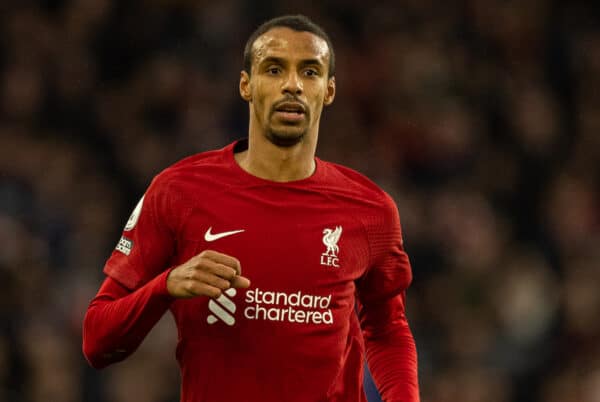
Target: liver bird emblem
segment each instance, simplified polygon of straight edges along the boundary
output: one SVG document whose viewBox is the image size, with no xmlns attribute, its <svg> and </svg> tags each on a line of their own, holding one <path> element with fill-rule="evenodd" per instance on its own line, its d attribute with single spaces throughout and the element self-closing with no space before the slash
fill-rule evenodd
<svg viewBox="0 0 600 402">
<path fill-rule="evenodd" d="M 342 226 L 338 226 L 333 230 L 326 227 L 323 231 L 323 243 L 327 248 L 325 255 L 337 257 L 337 253 L 339 252 L 339 248 L 337 244 L 341 236 L 342 232 Z"/>
</svg>

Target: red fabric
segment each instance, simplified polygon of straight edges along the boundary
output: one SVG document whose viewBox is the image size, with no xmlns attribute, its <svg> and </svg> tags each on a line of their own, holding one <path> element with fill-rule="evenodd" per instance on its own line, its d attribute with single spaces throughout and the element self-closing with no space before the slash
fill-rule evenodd
<svg viewBox="0 0 600 402">
<path fill-rule="evenodd" d="M 85 322 L 84 350 L 92 364 L 99 367 L 121 359 L 133 351 L 164 312 L 171 308 L 179 330 L 177 354 L 182 376 L 182 401 L 194 402 L 224 400 L 304 402 L 308 401 L 349 402 L 366 401 L 362 385 L 364 347 L 374 378 L 386 401 L 418 401 L 415 346 L 404 314 L 404 294 L 411 281 L 410 263 L 402 247 L 399 217 L 393 201 L 372 182 L 352 170 L 317 159 L 317 171 L 307 179 L 286 183 L 276 183 L 254 177 L 242 170 L 233 159 L 234 143 L 224 149 L 196 155 L 177 164 L 157 176 L 146 193 L 137 223 L 128 225 L 123 233 L 125 244 L 113 253 L 104 269 L 109 278 L 90 307 Z M 217 302 L 201 297 L 172 301 L 165 291 L 166 267 L 178 265 L 207 248 L 234 256 L 240 260 L 243 274 L 253 282 L 249 289 L 239 289 Z M 210 227 L 212 234 L 243 230 L 214 240 L 205 235 Z M 353 309 L 358 302 L 361 322 Z"/>
<path fill-rule="evenodd" d="M 89 363 L 96 368 L 101 368 L 124 359 L 136 350 L 151 329 L 155 325 L 168 309 L 173 299 L 166 290 L 166 271 L 147 284 L 136 291 L 132 292 L 110 277 L 106 278 L 96 296 L 91 302 L 84 319 L 83 332 L 83 351 Z"/>
<path fill-rule="evenodd" d="M 374 217 L 367 222 L 371 249 L 371 258 L 370 269 L 359 281 L 358 310 L 366 346 L 366 356 L 372 376 L 384 401 L 395 402 L 419 402 L 419 389 L 417 375 L 417 357 L 415 343 L 405 315 L 405 290 L 413 279 L 408 256 L 404 250 L 399 215 L 392 199 L 386 196 L 386 206 L 382 215 Z"/>
</svg>

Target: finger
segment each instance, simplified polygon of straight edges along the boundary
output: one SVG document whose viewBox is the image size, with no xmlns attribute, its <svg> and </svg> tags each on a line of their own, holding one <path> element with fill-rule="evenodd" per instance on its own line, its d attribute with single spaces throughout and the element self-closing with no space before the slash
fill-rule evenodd
<svg viewBox="0 0 600 402">
<path fill-rule="evenodd" d="M 196 271 L 191 279 L 199 282 L 204 283 L 217 288 L 223 290 L 227 289 L 231 287 L 231 282 L 221 277 L 209 272 L 201 271 Z"/>
<path fill-rule="evenodd" d="M 189 281 L 186 287 L 186 290 L 190 297 L 201 296 L 206 296 L 215 299 L 222 295 L 222 290 L 216 287 L 209 285 L 209 284 L 196 281 Z"/>
<path fill-rule="evenodd" d="M 201 271 L 204 271 L 220 277 L 226 280 L 231 281 L 237 274 L 234 268 L 216 262 L 209 259 L 204 259 L 198 262 L 197 268 Z"/>
<path fill-rule="evenodd" d="M 233 268 L 236 272 L 237 276 L 241 274 L 241 265 L 238 259 L 229 255 L 221 253 L 211 250 L 206 250 L 200 254 L 207 258 L 212 260 L 217 263 Z"/>
<path fill-rule="evenodd" d="M 248 288 L 250 285 L 250 280 L 247 278 L 239 275 L 234 277 L 232 281 L 230 286 L 233 288 Z"/>
</svg>

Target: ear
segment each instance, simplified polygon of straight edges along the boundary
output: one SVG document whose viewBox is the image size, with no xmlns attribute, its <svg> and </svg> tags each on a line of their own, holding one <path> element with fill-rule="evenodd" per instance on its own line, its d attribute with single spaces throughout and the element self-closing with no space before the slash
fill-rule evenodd
<svg viewBox="0 0 600 402">
<path fill-rule="evenodd" d="M 251 102 L 252 100 L 250 84 L 250 77 L 246 71 L 242 70 L 240 74 L 239 90 L 242 98 L 243 99 L 248 102 Z"/>
<path fill-rule="evenodd" d="M 327 91 L 324 98 L 324 102 L 323 102 L 325 106 L 332 104 L 335 97 L 336 87 L 335 81 L 335 77 L 330 77 L 328 80 L 327 87 Z"/>
</svg>

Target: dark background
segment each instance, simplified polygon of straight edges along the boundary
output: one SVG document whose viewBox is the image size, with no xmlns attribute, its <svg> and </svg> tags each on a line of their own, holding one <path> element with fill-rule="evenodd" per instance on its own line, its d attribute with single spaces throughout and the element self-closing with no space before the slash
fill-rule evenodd
<svg viewBox="0 0 600 402">
<path fill-rule="evenodd" d="M 413 263 L 414 281 L 408 295 L 408 313 L 418 347 L 423 402 L 600 402 L 600 12 L 586 2 L 472 0 L 445 2 L 426 0 L 397 1 L 323 0 L 309 6 L 290 1 L 98 0 L 49 1 L 1 1 L 0 10 L 0 401 L 171 402 L 178 400 L 178 373 L 174 357 L 175 331 L 171 316 L 165 317 L 137 353 L 127 361 L 99 373 L 87 367 L 80 350 L 82 315 L 102 280 L 101 267 L 115 245 L 126 219 L 155 173 L 188 154 L 221 147 L 247 133 L 247 109 L 237 90 L 246 36 L 263 20 L 284 13 L 305 13 L 331 34 L 338 58 L 336 102 L 323 115 L 318 156 L 352 167 L 372 178 L 396 199 L 401 215 L 406 247 Z"/>
</svg>

